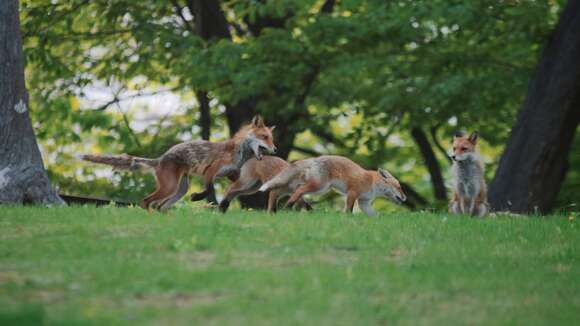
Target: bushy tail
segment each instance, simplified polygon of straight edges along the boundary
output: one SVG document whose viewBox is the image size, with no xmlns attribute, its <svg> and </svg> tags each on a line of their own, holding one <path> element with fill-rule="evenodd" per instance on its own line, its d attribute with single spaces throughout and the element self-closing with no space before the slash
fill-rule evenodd
<svg viewBox="0 0 580 326">
<path fill-rule="evenodd" d="M 263 192 L 285 186 L 294 178 L 300 173 L 300 169 L 293 165 L 291 165 L 267 182 L 260 187 L 259 191 Z"/>
<path fill-rule="evenodd" d="M 160 160 L 156 159 L 152 159 L 137 157 L 125 154 L 121 155 L 96 155 L 86 154 L 80 156 L 80 159 L 91 162 L 109 165 L 118 170 L 132 170 L 130 171 L 138 170 L 144 168 L 153 168 L 157 166 Z"/>
</svg>

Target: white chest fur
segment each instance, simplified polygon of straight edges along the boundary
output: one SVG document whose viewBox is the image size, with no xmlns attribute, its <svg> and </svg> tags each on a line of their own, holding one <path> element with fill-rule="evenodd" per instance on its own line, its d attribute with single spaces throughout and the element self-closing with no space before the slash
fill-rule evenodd
<svg viewBox="0 0 580 326">
<path fill-rule="evenodd" d="M 481 189 L 480 181 L 482 177 L 482 171 L 481 167 L 477 161 L 473 160 L 465 160 L 467 161 L 454 162 L 453 168 L 454 178 L 454 187 L 457 193 L 464 197 L 471 198 L 475 197 L 479 193 Z"/>
</svg>

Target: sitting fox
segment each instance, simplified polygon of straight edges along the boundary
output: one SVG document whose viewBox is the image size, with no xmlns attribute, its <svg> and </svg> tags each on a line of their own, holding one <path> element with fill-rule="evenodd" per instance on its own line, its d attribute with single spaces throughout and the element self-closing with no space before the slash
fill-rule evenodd
<svg viewBox="0 0 580 326">
<path fill-rule="evenodd" d="M 237 155 L 234 164 L 223 167 L 216 175 L 216 177 L 227 176 L 235 173 L 239 173 L 239 177 L 234 183 L 229 186 L 224 195 L 224 199 L 220 202 L 219 207 L 220 211 L 226 212 L 232 200 L 241 195 L 249 195 L 257 192 L 262 185 L 291 165 L 283 159 L 273 156 L 265 156 L 260 161 L 248 154 L 252 153 L 251 148 L 240 146 L 240 150 L 245 152 Z M 276 189 L 269 192 L 268 199 L 268 212 L 272 213 L 276 213 L 278 199 L 291 194 L 295 189 L 290 185 Z M 305 208 L 310 211 L 312 208 L 305 200 L 299 199 L 297 206 L 298 209 Z"/>
<path fill-rule="evenodd" d="M 486 193 L 486 185 L 484 179 L 484 167 L 477 148 L 478 133 L 474 132 L 468 138 L 461 133 L 457 133 L 453 139 L 453 153 L 450 157 L 454 160 L 452 168 L 453 176 L 453 196 L 449 206 L 449 212 L 457 214 L 467 214 L 482 217 L 486 215 L 489 210 Z"/>
<path fill-rule="evenodd" d="M 243 128 L 235 134 L 233 138 L 222 142 L 212 142 L 199 140 L 181 143 L 172 147 L 160 157 L 155 159 L 144 158 L 127 155 L 114 156 L 106 155 L 81 155 L 82 160 L 111 165 L 117 169 L 132 170 L 142 168 L 154 169 L 158 189 L 143 199 L 142 207 L 166 210 L 187 193 L 189 186 L 189 175 L 199 175 L 203 177 L 205 188 L 203 192 L 192 195 L 192 200 L 200 200 L 206 197 L 212 189 L 215 175 L 220 168 L 231 163 L 239 145 L 243 143 L 253 149 L 253 153 L 258 159 L 262 159 L 262 152 L 275 153 L 276 149 L 273 143 L 272 128 L 266 126 L 261 116 L 256 116 L 249 125 Z"/>
<path fill-rule="evenodd" d="M 295 162 L 275 177 L 261 186 L 259 190 L 264 191 L 286 188 L 295 189 L 286 206 L 291 206 L 302 198 L 303 194 L 321 194 L 326 192 L 331 188 L 346 195 L 345 212 L 352 213 L 354 205 L 357 200 L 361 210 L 370 216 L 375 214 L 371 202 L 380 195 L 400 204 L 407 199 L 398 180 L 385 170 L 381 169 L 374 171 L 364 169 L 354 162 L 344 157 L 338 156 L 320 156 L 320 157 L 302 160 Z"/>
</svg>

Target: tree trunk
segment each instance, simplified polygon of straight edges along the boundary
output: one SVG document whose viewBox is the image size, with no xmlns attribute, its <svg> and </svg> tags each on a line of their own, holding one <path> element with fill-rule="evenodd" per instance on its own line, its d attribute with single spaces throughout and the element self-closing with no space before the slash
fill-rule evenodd
<svg viewBox="0 0 580 326">
<path fill-rule="evenodd" d="M 41 156 L 32 127 L 28 112 L 28 94 L 25 88 L 24 75 L 24 67 L 20 29 L 18 0 L 3 0 L 0 4 L 0 204 L 11 203 L 64 203 L 51 186 L 43 164 Z"/>
<path fill-rule="evenodd" d="M 525 101 L 518 114 L 517 120 L 500 161 L 495 177 L 490 186 L 489 197 L 490 203 L 495 210 L 506 210 L 525 213 L 535 211 L 546 213 L 552 209 L 568 167 L 568 156 L 573 138 L 580 119 L 580 0 L 570 0 L 562 12 L 560 19 L 542 54 L 534 76 L 530 84 Z"/>
<path fill-rule="evenodd" d="M 200 119 L 199 123 L 201 130 L 201 135 L 202 139 L 206 140 L 210 140 L 211 128 L 211 115 L 209 103 L 209 99 L 206 91 L 196 91 L 196 97 L 198 101 L 200 109 L 200 115 L 199 119 Z"/>
<path fill-rule="evenodd" d="M 416 127 L 411 130 L 412 137 L 419 148 L 429 172 L 434 195 L 435 199 L 441 201 L 447 201 L 447 193 L 439 162 L 436 157 L 434 152 L 429 142 L 426 134 L 420 128 Z"/>
<path fill-rule="evenodd" d="M 219 1 L 188 0 L 187 4 L 195 19 L 196 31 L 200 37 L 207 41 L 214 39 L 231 38 L 228 24 Z M 230 134 L 233 136 L 241 127 L 245 122 L 250 121 L 254 114 L 254 108 L 255 102 L 251 99 L 247 99 L 235 104 L 226 104 L 226 117 Z M 264 193 L 258 193 L 254 195 L 238 197 L 243 207 L 248 208 L 266 208 L 267 198 Z M 200 102 L 201 117 L 200 124 L 203 126 L 204 122 L 204 117 L 211 122 L 209 114 L 209 103 L 207 106 L 207 117 L 204 116 L 204 109 L 199 94 L 203 92 L 198 92 L 198 99 Z M 215 198 L 215 193 L 212 188 L 207 200 L 210 202 L 218 202 Z M 207 93 L 203 91 L 206 101 L 207 99 Z M 209 139 L 209 129 L 207 136 Z M 203 136 L 203 127 L 202 128 L 202 138 Z"/>
</svg>

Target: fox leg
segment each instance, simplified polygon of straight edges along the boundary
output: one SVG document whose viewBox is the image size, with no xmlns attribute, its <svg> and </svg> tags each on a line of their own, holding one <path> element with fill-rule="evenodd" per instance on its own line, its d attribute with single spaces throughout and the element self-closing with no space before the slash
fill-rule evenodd
<svg viewBox="0 0 580 326">
<path fill-rule="evenodd" d="M 313 209 L 310 203 L 303 198 L 305 197 L 303 197 L 296 202 L 296 207 L 298 211 L 302 211 L 300 210 L 305 209 L 306 211 L 310 211 Z"/>
<path fill-rule="evenodd" d="M 468 209 L 467 213 L 470 215 L 474 215 L 476 213 L 476 209 L 479 207 L 476 207 L 476 199 L 474 198 L 470 198 L 468 201 Z"/>
<path fill-rule="evenodd" d="M 347 213 L 352 213 L 353 211 L 354 205 L 358 196 L 358 194 L 354 192 L 350 191 L 347 194 L 345 203 L 345 207 L 344 212 Z"/>
<path fill-rule="evenodd" d="M 306 209 L 304 210 L 309 211 L 313 210 L 313 208 L 310 203 L 303 198 L 301 198 L 297 203 L 299 210 Z"/>
<path fill-rule="evenodd" d="M 261 185 L 259 181 L 255 180 L 249 182 L 245 182 L 240 179 L 233 183 L 227 190 L 224 196 L 224 199 L 220 202 L 219 207 L 220 211 L 225 213 L 229 207 L 231 201 L 240 195 L 249 194 L 256 192 L 259 186 Z"/>
<path fill-rule="evenodd" d="M 176 193 L 165 199 L 163 201 L 159 207 L 160 210 L 164 211 L 171 207 L 174 204 L 186 194 L 189 188 L 189 179 L 187 175 L 183 175 L 180 180 L 178 189 L 177 189 Z"/>
<path fill-rule="evenodd" d="M 165 164 L 164 166 L 160 166 L 156 171 L 157 186 L 157 190 L 145 198 L 142 205 L 145 209 L 152 208 L 157 208 L 156 205 L 162 200 L 168 197 L 177 191 L 179 182 L 182 172 L 179 168 L 173 164 Z"/>
<path fill-rule="evenodd" d="M 302 185 L 297 188 L 291 196 L 286 205 L 286 208 L 289 208 L 293 206 L 297 201 L 301 199 L 304 194 L 316 192 L 322 189 L 321 185 L 317 182 L 313 181 L 309 181 Z"/>
<path fill-rule="evenodd" d="M 459 214 L 463 213 L 461 211 L 460 202 L 455 200 L 449 203 L 449 212 L 455 214 Z"/>
<path fill-rule="evenodd" d="M 474 199 L 472 198 L 461 198 L 460 202 L 461 214 L 471 215 L 472 210 L 474 205 Z"/>
<path fill-rule="evenodd" d="M 359 207 L 366 215 L 371 216 L 375 216 L 376 214 L 372 206 L 372 201 L 367 199 L 366 200 L 360 199 L 358 201 Z"/>
<path fill-rule="evenodd" d="M 453 193 L 452 198 L 448 205 L 448 212 L 454 214 L 461 214 L 461 200 L 458 195 L 456 191 L 454 189 Z"/>
<path fill-rule="evenodd" d="M 279 192 L 275 190 L 271 190 L 268 196 L 268 206 L 267 211 L 270 213 L 276 213 L 277 209 L 277 204 L 279 196 Z"/>
<path fill-rule="evenodd" d="M 489 207 L 487 203 L 485 202 L 481 203 L 479 203 L 477 207 L 477 211 L 476 213 L 477 217 L 485 217 L 489 212 Z"/>
<path fill-rule="evenodd" d="M 204 190 L 197 193 L 193 193 L 190 197 L 190 201 L 198 201 L 203 199 L 208 198 L 208 201 L 212 204 L 218 204 L 215 198 L 215 192 L 214 183 L 215 175 L 219 167 L 219 164 L 212 164 L 205 172 L 203 177 L 204 183 Z"/>
</svg>

